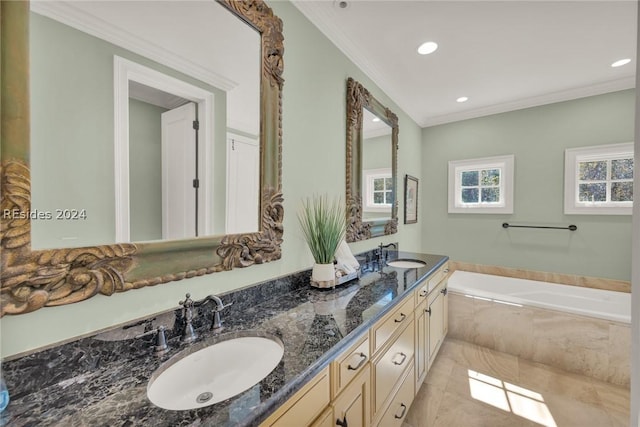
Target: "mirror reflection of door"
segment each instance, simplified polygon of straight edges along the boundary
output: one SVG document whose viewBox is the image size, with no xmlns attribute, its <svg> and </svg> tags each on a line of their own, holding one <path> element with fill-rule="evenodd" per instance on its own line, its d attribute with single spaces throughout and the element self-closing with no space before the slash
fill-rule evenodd
<svg viewBox="0 0 640 427">
<path fill-rule="evenodd" d="M 129 85 L 129 135 L 130 225 L 131 241 L 141 241 L 189 238 L 199 236 L 199 226 L 203 219 L 199 213 L 200 194 L 198 168 L 199 158 L 204 151 L 198 138 L 198 128 L 202 124 L 198 118 L 198 104 L 183 98 L 130 80 Z"/>
<path fill-rule="evenodd" d="M 198 233 L 198 222 L 197 214 L 199 181 L 197 174 L 198 155 L 197 150 L 197 126 L 197 105 L 191 102 L 185 105 L 166 112 L 162 114 L 162 239 L 175 239 L 197 237 Z"/>
<path fill-rule="evenodd" d="M 252 232 L 258 229 L 259 197 L 259 163 L 260 159 L 259 140 L 234 134 L 229 134 L 227 140 L 227 197 L 226 230 L 229 234 Z"/>
</svg>

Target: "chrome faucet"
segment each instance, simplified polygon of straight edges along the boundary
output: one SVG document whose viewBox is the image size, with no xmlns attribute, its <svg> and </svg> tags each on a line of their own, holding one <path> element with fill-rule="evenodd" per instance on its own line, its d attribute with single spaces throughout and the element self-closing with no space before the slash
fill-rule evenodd
<svg viewBox="0 0 640 427">
<path fill-rule="evenodd" d="M 390 243 L 384 246 L 381 242 L 378 249 L 377 257 L 378 255 L 378 265 L 380 270 L 382 270 L 383 265 L 381 264 L 387 259 L 388 255 L 388 251 L 385 252 L 384 249 L 389 249 L 387 248 L 392 247 L 397 250 L 397 245 L 394 243 Z"/>
<path fill-rule="evenodd" d="M 210 328 L 212 330 L 218 330 L 222 328 L 222 322 L 220 317 L 220 313 L 223 309 L 232 305 L 234 303 L 230 303 L 225 305 L 219 297 L 215 295 L 209 295 L 201 300 L 194 303 L 194 307 L 198 307 L 212 301 L 216 304 L 213 313 L 213 319 L 212 324 Z"/>
</svg>

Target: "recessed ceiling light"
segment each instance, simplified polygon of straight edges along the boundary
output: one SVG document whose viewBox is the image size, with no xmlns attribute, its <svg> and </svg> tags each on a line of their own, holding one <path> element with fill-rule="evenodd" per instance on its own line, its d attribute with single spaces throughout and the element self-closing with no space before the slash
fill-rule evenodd
<svg viewBox="0 0 640 427">
<path fill-rule="evenodd" d="M 461 97 L 460 97 L 456 99 L 456 102 L 461 103 L 468 101 L 469 98 L 465 96 Z"/>
<path fill-rule="evenodd" d="M 335 0 L 334 3 L 334 7 L 336 7 L 342 9 L 347 9 L 350 5 L 347 1 L 343 0 Z"/>
<path fill-rule="evenodd" d="M 619 60 L 611 64 L 611 67 L 619 67 L 627 64 L 631 62 L 631 59 L 627 58 Z"/>
<path fill-rule="evenodd" d="M 425 55 L 430 54 L 436 51 L 438 47 L 438 44 L 434 42 L 430 41 L 422 44 L 418 47 L 417 52 L 422 55 Z"/>
<path fill-rule="evenodd" d="M 374 122 L 379 122 L 382 120 L 378 117 L 375 117 L 371 120 Z"/>
</svg>

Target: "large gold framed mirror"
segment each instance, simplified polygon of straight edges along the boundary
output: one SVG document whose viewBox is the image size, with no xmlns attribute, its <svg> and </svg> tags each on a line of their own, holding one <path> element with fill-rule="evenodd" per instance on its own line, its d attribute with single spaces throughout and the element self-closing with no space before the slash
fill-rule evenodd
<svg viewBox="0 0 640 427">
<path fill-rule="evenodd" d="M 202 19 L 200 27 L 190 22 L 179 28 L 197 27 L 205 36 L 192 42 L 204 58 L 215 64 L 219 39 L 233 51 L 241 48 L 226 32 L 214 41 L 207 31 L 214 26 L 207 18 L 223 14 L 251 31 L 244 31 L 255 44 L 247 55 L 257 75 L 248 92 L 236 70 L 213 70 L 195 60 L 193 52 L 171 55 L 174 37 L 145 45 L 136 41 L 123 45 L 114 45 L 119 33 L 106 31 L 104 41 L 90 31 L 94 26 L 82 20 L 93 13 L 103 21 L 108 13 L 125 17 L 140 17 L 135 12 L 113 13 L 113 2 L 0 2 L 1 36 L 1 224 L 1 315 L 27 313 L 44 307 L 71 304 L 101 294 L 106 295 L 280 259 L 284 217 L 281 176 L 281 96 L 283 84 L 283 45 L 282 22 L 262 0 L 212 0 L 208 2 L 158 2 L 163 8 L 206 7 L 191 12 Z M 155 92 L 179 107 L 189 104 L 200 116 L 187 122 L 196 133 L 194 147 L 209 147 L 210 167 L 199 157 L 189 163 L 196 171 L 195 179 L 189 169 L 188 186 L 204 196 L 174 228 L 188 232 L 165 232 L 166 218 L 176 214 L 165 214 L 164 207 L 182 206 L 175 199 L 165 202 L 165 192 L 142 171 L 160 151 L 133 150 L 133 108 L 150 99 L 149 88 L 174 87 L 175 91 Z M 64 87 L 39 71 L 58 69 L 39 54 L 49 52 L 59 63 L 64 51 L 32 43 L 35 37 L 50 43 L 49 31 L 55 30 L 67 47 L 92 43 L 92 54 L 109 48 L 109 67 L 99 71 L 110 78 L 107 102 L 100 109 L 76 99 L 72 108 L 65 103 L 71 92 L 54 92 Z M 256 168 L 245 181 L 255 188 L 252 199 L 238 201 L 230 185 L 231 151 L 242 151 L 248 146 L 253 154 L 249 157 Z M 90 93 L 83 84 L 87 79 L 94 87 L 100 76 L 95 72 L 92 79 L 81 78 L 81 72 L 93 58 L 72 50 L 69 59 L 84 61 L 70 71 L 58 72 L 68 78 L 66 85 L 85 95 Z M 237 210 L 252 212 L 247 224 L 229 223 L 234 217 L 231 205 Z M 156 209 L 142 210 L 151 203 L 140 204 L 138 199 L 157 193 Z M 159 21 L 157 28 L 146 27 L 149 36 L 159 37 L 166 23 Z M 153 7 L 152 2 L 123 2 L 119 7 Z M 238 103 L 245 92 L 255 100 L 255 108 Z M 104 114 L 90 117 L 88 126 L 80 116 L 93 108 Z M 40 125 L 48 120 L 56 122 L 60 135 Z M 69 37 L 84 27 L 88 32 L 80 42 Z M 175 14 L 168 10 L 164 17 L 176 29 Z M 64 122 L 63 112 L 79 125 L 71 127 Z M 173 183 L 170 173 L 155 181 Z M 159 8 L 144 16 L 160 19 Z M 54 94 L 45 101 L 39 94 L 47 92 Z M 126 21 L 111 27 L 126 29 Z M 119 132 L 126 144 L 118 146 Z M 138 49 L 152 53 L 146 58 Z M 95 240 L 82 240 L 95 233 Z M 211 119 L 203 125 L 200 117 Z M 96 140 L 108 141 L 99 147 Z M 96 179 L 108 175 L 105 182 Z M 77 199 L 65 199 L 76 193 Z M 169 158 L 183 155 L 161 155 Z"/>
<path fill-rule="evenodd" d="M 351 78 L 347 79 L 347 89 L 346 180 L 347 224 L 346 241 L 354 242 L 380 236 L 396 233 L 398 221 L 397 216 L 398 203 L 397 198 L 397 157 L 399 125 L 397 116 L 374 97 L 358 82 Z"/>
</svg>

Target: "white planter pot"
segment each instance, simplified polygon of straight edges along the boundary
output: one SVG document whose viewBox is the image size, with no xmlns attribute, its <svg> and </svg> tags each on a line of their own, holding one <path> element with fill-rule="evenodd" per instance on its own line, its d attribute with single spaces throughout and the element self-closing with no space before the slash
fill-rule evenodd
<svg viewBox="0 0 640 427">
<path fill-rule="evenodd" d="M 313 265 L 312 271 L 311 282 L 312 286 L 323 288 L 331 287 L 335 287 L 335 268 L 333 263 L 329 264 L 317 264 L 317 263 Z"/>
</svg>

